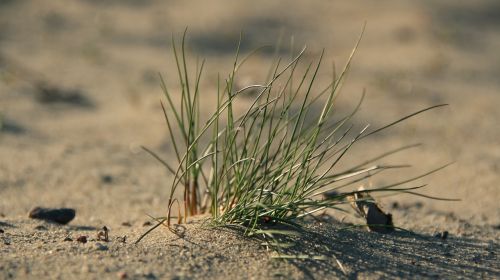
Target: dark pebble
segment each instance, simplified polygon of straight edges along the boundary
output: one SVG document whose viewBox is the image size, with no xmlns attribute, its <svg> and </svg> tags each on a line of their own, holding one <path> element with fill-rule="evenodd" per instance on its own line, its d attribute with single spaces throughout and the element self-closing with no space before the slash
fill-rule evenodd
<svg viewBox="0 0 500 280">
<path fill-rule="evenodd" d="M 329 190 L 331 191 L 324 192 L 322 195 L 325 200 L 331 199 L 335 199 L 339 197 L 340 193 L 335 190 Z"/>
<path fill-rule="evenodd" d="M 421 202 L 416 202 L 414 205 L 414 207 L 419 209 L 423 207 L 423 203 Z"/>
<path fill-rule="evenodd" d="M 449 234 L 448 231 L 443 231 L 442 233 L 440 232 L 434 235 L 435 238 L 439 238 L 443 240 L 446 240 Z"/>
<path fill-rule="evenodd" d="M 393 202 L 391 206 L 392 206 L 393 209 L 398 209 L 400 206 L 398 202 Z"/>
<path fill-rule="evenodd" d="M 442 234 L 441 238 L 442 240 L 446 240 L 448 236 L 449 232 L 448 234 L 448 231 L 444 231 Z"/>
<path fill-rule="evenodd" d="M 107 251 L 109 249 L 108 246 L 104 245 L 100 243 L 95 243 L 95 245 L 94 245 L 96 250 L 101 251 Z"/>
<path fill-rule="evenodd" d="M 73 241 L 73 239 L 69 237 L 67 237 L 62 241 Z"/>
<path fill-rule="evenodd" d="M 78 242 L 83 243 L 87 243 L 87 236 L 80 236 L 75 240 Z"/>
<path fill-rule="evenodd" d="M 110 175 L 102 175 L 101 177 L 101 181 L 104 183 L 108 184 L 113 182 L 113 177 Z"/>
<path fill-rule="evenodd" d="M 4 230 L 2 229 L 0 229 L 0 233 L 4 233 Z"/>
<path fill-rule="evenodd" d="M 149 221 L 147 221 L 143 223 L 143 226 L 150 226 L 153 224 Z"/>
<path fill-rule="evenodd" d="M 36 100 L 43 104 L 64 104 L 76 106 L 80 107 L 93 108 L 95 105 L 88 97 L 84 95 L 82 91 L 78 89 L 67 89 L 63 88 L 50 84 L 46 82 L 40 82 L 35 85 L 36 89 Z"/>
<path fill-rule="evenodd" d="M 61 224 L 66 224 L 75 218 L 76 210 L 69 208 L 48 208 L 36 207 L 29 212 L 29 217 L 35 219 L 39 219 L 54 222 Z"/>
<path fill-rule="evenodd" d="M 132 226 L 130 222 L 124 222 L 120 225 L 125 226 L 129 227 Z"/>
</svg>

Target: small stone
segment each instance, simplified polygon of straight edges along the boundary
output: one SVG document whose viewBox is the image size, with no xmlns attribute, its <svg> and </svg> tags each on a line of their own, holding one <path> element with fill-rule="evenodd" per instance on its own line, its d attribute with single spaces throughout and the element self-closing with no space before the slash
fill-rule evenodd
<svg viewBox="0 0 500 280">
<path fill-rule="evenodd" d="M 444 231 L 442 234 L 441 238 L 442 240 L 446 240 L 448 236 L 449 232 L 448 234 L 448 231 Z"/>
<path fill-rule="evenodd" d="M 149 221 L 147 221 L 143 223 L 143 226 L 150 226 L 153 224 Z"/>
<path fill-rule="evenodd" d="M 80 236 L 75 240 L 78 242 L 83 243 L 87 243 L 87 236 Z"/>
<path fill-rule="evenodd" d="M 120 225 L 130 227 L 132 226 L 130 222 L 124 222 Z"/>
<path fill-rule="evenodd" d="M 446 240 L 449 234 L 448 231 L 442 231 L 444 232 L 439 232 L 434 235 L 435 238 L 440 238 L 438 239 Z"/>
<path fill-rule="evenodd" d="M 101 181 L 104 183 L 109 184 L 113 182 L 113 177 L 111 175 L 107 174 L 101 176 Z"/>
<path fill-rule="evenodd" d="M 40 230 L 46 230 L 48 229 L 44 226 L 42 225 L 38 225 L 33 229 Z"/>
<path fill-rule="evenodd" d="M 128 277 L 126 272 L 125 272 L 121 271 L 123 272 L 118 272 L 117 275 L 119 279 L 126 279 Z"/>
<path fill-rule="evenodd" d="M 4 230 L 0 228 L 0 233 L 4 233 Z"/>
<path fill-rule="evenodd" d="M 340 193 L 338 191 L 334 190 L 329 190 L 331 191 L 327 191 L 322 194 L 323 198 L 324 199 L 326 200 L 331 199 L 335 199 L 339 197 Z"/>
<path fill-rule="evenodd" d="M 29 212 L 29 217 L 33 219 L 38 219 L 55 222 L 61 224 L 66 224 L 73 220 L 75 216 L 76 212 L 74 209 L 68 208 L 48 208 L 36 207 Z"/>
<path fill-rule="evenodd" d="M 104 245 L 100 243 L 95 243 L 95 248 L 100 251 L 107 251 L 109 249 L 108 246 Z"/>
<path fill-rule="evenodd" d="M 69 237 L 67 237 L 62 241 L 73 241 L 73 239 L 68 236 Z"/>
</svg>

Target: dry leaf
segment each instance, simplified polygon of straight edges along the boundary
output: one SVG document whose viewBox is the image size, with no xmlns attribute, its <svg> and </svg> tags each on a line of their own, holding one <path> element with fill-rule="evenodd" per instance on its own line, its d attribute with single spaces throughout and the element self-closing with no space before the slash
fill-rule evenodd
<svg viewBox="0 0 500 280">
<path fill-rule="evenodd" d="M 365 192 L 363 187 L 360 187 L 359 190 L 352 195 L 347 197 L 350 202 L 352 207 L 356 210 L 356 212 L 366 220 L 368 228 L 371 231 L 382 233 L 389 233 L 394 231 L 394 226 L 392 220 L 392 214 L 383 212 L 374 199 L 368 194 L 370 193 Z"/>
</svg>

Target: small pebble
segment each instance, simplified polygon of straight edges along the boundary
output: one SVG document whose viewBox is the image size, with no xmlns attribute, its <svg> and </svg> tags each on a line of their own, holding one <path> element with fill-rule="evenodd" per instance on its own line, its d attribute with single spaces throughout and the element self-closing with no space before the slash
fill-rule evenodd
<svg viewBox="0 0 500 280">
<path fill-rule="evenodd" d="M 4 233 L 4 230 L 2 229 L 0 229 L 0 233 Z"/>
<path fill-rule="evenodd" d="M 105 251 L 109 249 L 108 246 L 104 245 L 100 243 L 95 243 L 95 248 L 100 251 Z"/>
<path fill-rule="evenodd" d="M 480 263 L 481 261 L 481 256 L 479 255 L 475 255 L 471 260 L 476 263 Z"/>
<path fill-rule="evenodd" d="M 439 238 L 443 240 L 446 240 L 449 234 L 448 231 L 444 231 L 442 232 L 443 233 L 439 232 L 433 236 L 436 238 Z"/>
<path fill-rule="evenodd" d="M 69 237 L 67 237 L 62 241 L 73 241 L 73 239 Z"/>
<path fill-rule="evenodd" d="M 29 212 L 29 218 L 45 220 L 55 222 L 61 224 L 66 224 L 75 218 L 76 210 L 69 208 L 48 208 L 36 207 Z"/>
<path fill-rule="evenodd" d="M 334 190 L 330 190 L 330 191 L 325 192 L 321 195 L 324 197 L 322 198 L 326 200 L 329 199 L 334 199 L 338 197 L 339 197 L 340 193 L 338 191 Z"/>
<path fill-rule="evenodd" d="M 150 226 L 153 224 L 149 221 L 147 221 L 143 223 L 143 226 Z"/>
<path fill-rule="evenodd" d="M 87 243 L 87 236 L 80 236 L 75 240 L 78 242 L 83 243 Z"/>
<path fill-rule="evenodd" d="M 118 272 L 117 275 L 119 279 L 126 279 L 127 277 L 127 273 L 125 272 Z"/>
<path fill-rule="evenodd" d="M 422 208 L 423 207 L 423 203 L 419 201 L 415 203 L 414 206 L 414 207 L 418 208 Z"/>
<path fill-rule="evenodd" d="M 448 234 L 448 231 L 444 231 L 442 234 L 441 238 L 442 240 L 446 240 L 448 236 L 449 232 Z"/>
<path fill-rule="evenodd" d="M 38 225 L 33 229 L 40 230 L 46 230 L 48 229 L 44 226 L 42 225 Z"/>
<path fill-rule="evenodd" d="M 129 227 L 132 226 L 130 222 L 124 222 L 120 225 L 125 226 Z"/>
<path fill-rule="evenodd" d="M 111 175 L 107 174 L 101 176 L 101 181 L 104 183 L 109 184 L 113 182 L 113 177 Z"/>
</svg>

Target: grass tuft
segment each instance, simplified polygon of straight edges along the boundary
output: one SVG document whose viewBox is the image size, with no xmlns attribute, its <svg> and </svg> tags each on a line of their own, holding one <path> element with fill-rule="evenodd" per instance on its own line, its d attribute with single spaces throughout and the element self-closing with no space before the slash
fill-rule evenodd
<svg viewBox="0 0 500 280">
<path fill-rule="evenodd" d="M 276 247 L 286 247 L 289 243 L 277 242 L 281 236 L 292 237 L 298 233 L 293 229 L 299 227 L 298 220 L 328 208 L 335 209 L 349 202 L 347 198 L 357 192 L 339 192 L 344 188 L 354 186 L 362 180 L 374 176 L 386 170 L 409 167 L 405 165 L 377 165 L 377 161 L 390 155 L 417 146 L 411 145 L 387 152 L 342 171 L 337 170 L 339 162 L 348 155 L 351 148 L 364 139 L 429 110 L 447 105 L 441 104 L 422 109 L 381 127 L 369 130 L 369 124 L 355 133 L 351 121 L 361 105 L 364 95 L 352 112 L 344 116 L 333 116 L 336 111 L 336 101 L 362 37 L 362 32 L 345 66 L 338 75 L 334 73 L 328 86 L 319 89 L 316 85 L 323 60 L 323 52 L 314 62 L 304 63 L 306 47 L 287 62 L 278 57 L 274 62 L 266 83 L 236 88 L 236 80 L 239 70 L 251 55 L 241 58 L 238 43 L 232 69 L 228 75 L 222 78 L 218 76 L 216 92 L 207 98 L 216 99 L 216 109 L 206 117 L 202 117 L 200 105 L 202 95 L 200 83 L 204 66 L 204 61 L 197 65 L 193 75 L 186 59 L 186 31 L 179 46 L 172 37 L 172 43 L 180 89 L 180 101 L 176 102 L 175 95 L 168 90 L 165 79 L 160 75 L 160 81 L 165 100 L 161 104 L 172 147 L 178 162 L 176 167 L 171 166 L 157 154 L 146 147 L 144 150 L 158 160 L 173 176 L 166 217 L 155 219 L 158 223 L 138 240 L 160 225 L 170 226 L 175 216 L 178 224 L 184 222 L 191 216 L 208 213 L 213 225 L 237 225 L 243 227 L 246 234 L 268 237 L 268 245 Z M 368 189 L 363 192 L 406 193 L 436 199 L 416 192 L 422 185 L 411 185 L 418 179 L 440 170 L 444 166 L 409 179 L 379 187 Z M 243 113 L 235 109 L 235 103 L 251 90 L 254 98 Z M 280 258 L 312 258 L 304 255 L 286 256 Z M 321 194 L 336 192 L 324 199 Z"/>
</svg>

